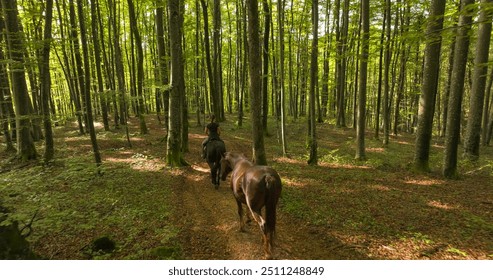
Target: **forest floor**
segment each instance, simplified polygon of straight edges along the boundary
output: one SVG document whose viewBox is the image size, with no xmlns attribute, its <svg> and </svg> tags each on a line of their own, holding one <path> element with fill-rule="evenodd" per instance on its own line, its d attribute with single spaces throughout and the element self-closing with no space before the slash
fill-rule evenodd
<svg viewBox="0 0 493 280">
<path fill-rule="evenodd" d="M 240 232 L 236 204 L 229 186 L 229 177 L 217 190 L 211 185 L 207 165 L 200 155 L 201 142 L 204 138 L 203 128 L 191 119 L 189 135 L 189 152 L 185 153 L 185 159 L 191 166 L 169 170 L 165 164 L 166 145 L 165 132 L 154 115 L 146 117 L 150 134 L 140 135 L 136 117 L 129 121 L 132 148 L 128 146 L 123 129 L 105 132 L 98 124 L 98 141 L 104 164 L 96 171 L 88 135 L 79 135 L 76 123 L 70 122 L 55 129 L 56 159 L 48 164 L 33 162 L 26 164 L 12 164 L 9 153 L 0 153 L 0 203 L 10 211 L 8 221 L 19 221 L 21 226 L 28 223 L 32 230 L 28 240 L 33 251 L 44 259 L 263 259 L 260 230 L 255 223 L 249 224 L 246 232 Z M 274 257 L 282 259 L 493 259 L 493 152 L 491 147 L 483 149 L 480 161 L 474 164 L 460 160 L 460 178 L 446 181 L 440 174 L 443 147 L 438 138 L 433 142 L 431 159 L 432 173 L 416 174 L 412 169 L 414 136 L 405 134 L 391 137 L 391 142 L 385 149 L 370 131 L 367 136 L 367 162 L 354 161 L 354 130 L 325 123 L 317 125 L 319 165 L 307 166 L 306 133 L 306 120 L 290 121 L 287 125 L 288 158 L 282 156 L 274 120 L 269 121 L 269 132 L 274 135 L 265 138 L 268 163 L 280 172 L 283 183 L 283 191 L 278 207 L 278 221 Z M 221 123 L 222 135 L 228 151 L 236 151 L 251 157 L 251 131 L 249 120 L 245 118 L 243 129 L 236 126 L 232 115 L 228 120 Z M 42 153 L 43 147 L 38 143 L 38 152 Z M 101 239 L 109 244 L 101 246 Z"/>
</svg>

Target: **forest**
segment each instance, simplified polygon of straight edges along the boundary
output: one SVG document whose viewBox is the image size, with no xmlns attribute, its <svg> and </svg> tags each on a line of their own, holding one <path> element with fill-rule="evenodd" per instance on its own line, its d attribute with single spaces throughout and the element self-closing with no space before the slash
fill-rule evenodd
<svg viewBox="0 0 493 280">
<path fill-rule="evenodd" d="M 278 208 L 278 224 L 274 258 L 279 259 L 493 259 L 493 152 L 490 146 L 493 130 L 493 64 L 489 55 L 492 29 L 493 0 L 245 0 L 0 0 L 0 252 L 0 259 L 262 259 L 259 229 L 252 222 L 246 232 L 238 233 L 236 207 L 227 178 L 216 191 L 210 183 L 209 167 L 201 155 L 204 128 L 212 115 L 216 116 L 227 151 L 241 152 L 258 165 L 270 165 L 278 171 L 284 184 Z"/>
</svg>

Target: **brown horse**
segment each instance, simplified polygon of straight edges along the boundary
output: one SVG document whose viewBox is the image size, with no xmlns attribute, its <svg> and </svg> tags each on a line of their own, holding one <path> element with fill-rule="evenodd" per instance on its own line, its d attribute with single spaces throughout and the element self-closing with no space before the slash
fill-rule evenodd
<svg viewBox="0 0 493 280">
<path fill-rule="evenodd" d="M 282 185 L 280 177 L 276 171 L 272 168 L 267 166 L 257 166 L 250 162 L 243 155 L 227 152 L 221 162 L 221 178 L 224 182 L 230 172 L 232 172 L 231 181 L 231 187 L 237 203 L 240 220 L 240 231 L 244 231 L 243 211 L 242 204 L 246 204 L 252 215 L 255 220 L 259 225 L 263 234 L 263 239 L 265 255 L 267 259 L 272 259 L 272 247 L 275 230 L 276 220 L 276 206 L 282 190 Z M 261 210 L 265 206 L 265 214 L 263 217 Z"/>
</svg>

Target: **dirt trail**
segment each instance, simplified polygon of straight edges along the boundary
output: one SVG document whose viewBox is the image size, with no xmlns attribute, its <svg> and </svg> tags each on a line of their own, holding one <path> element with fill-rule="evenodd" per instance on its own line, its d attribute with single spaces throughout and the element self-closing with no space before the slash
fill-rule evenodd
<svg viewBox="0 0 493 280">
<path fill-rule="evenodd" d="M 229 186 L 229 177 L 216 191 L 210 182 L 208 165 L 199 157 L 199 150 L 201 138 L 192 136 L 190 144 L 191 150 L 186 159 L 192 166 L 180 171 L 182 180 L 173 190 L 175 207 L 175 222 L 180 228 L 179 238 L 183 249 L 183 258 L 188 259 L 263 259 L 263 253 L 260 229 L 254 221 L 247 225 L 246 232 L 240 232 L 236 203 Z M 292 218 L 278 209 L 277 236 L 274 248 L 274 259 L 343 259 L 366 258 L 357 254 L 352 248 L 346 248 L 325 229 L 318 228 L 305 224 L 298 219 Z M 235 143 L 226 149 L 242 152 L 248 154 L 244 146 Z M 236 141 L 226 141 L 227 144 L 231 145 Z"/>
</svg>

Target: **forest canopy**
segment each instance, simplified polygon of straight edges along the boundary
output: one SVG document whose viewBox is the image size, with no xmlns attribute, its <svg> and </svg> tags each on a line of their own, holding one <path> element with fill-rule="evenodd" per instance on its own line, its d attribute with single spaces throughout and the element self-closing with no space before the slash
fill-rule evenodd
<svg viewBox="0 0 493 280">
<path fill-rule="evenodd" d="M 156 114 L 167 131 L 168 165 L 175 166 L 186 164 L 179 154 L 187 150 L 188 118 L 194 118 L 203 126 L 206 114 L 215 114 L 220 122 L 229 116 L 241 127 L 246 111 L 253 122 L 253 151 L 257 162 L 264 162 L 263 137 L 276 129 L 281 136 L 284 155 L 288 154 L 289 146 L 284 137 L 287 119 L 309 118 L 307 137 L 312 157 L 316 157 L 316 142 L 315 123 L 329 123 L 341 128 L 361 126 L 363 132 L 373 130 L 373 136 L 387 145 L 391 134 L 412 133 L 417 136 L 415 166 L 419 170 L 429 170 L 429 147 L 431 137 L 445 137 L 444 177 L 456 177 L 457 154 L 465 154 L 471 161 L 478 158 L 480 145 L 489 145 L 493 121 L 490 113 L 492 73 L 489 61 L 492 1 L 394 0 L 366 1 L 343 0 L 293 1 L 277 0 L 250 1 L 186 0 L 178 1 L 156 0 L 79 0 L 11 1 L 3 0 L 0 21 L 1 116 L 5 147 L 17 151 L 17 159 L 28 160 L 38 157 L 34 142 L 46 140 L 44 159 L 53 159 L 52 127 L 76 118 L 80 133 L 90 133 L 96 163 L 101 164 L 93 121 L 100 121 L 105 129 L 126 128 L 128 118 L 138 116 L 141 134 L 147 134 L 146 116 Z M 357 158 L 364 159 L 364 133 L 359 132 Z M 267 126 L 267 116 L 275 116 L 281 125 L 272 128 Z M 457 149 L 462 138 L 464 149 Z"/>
</svg>

